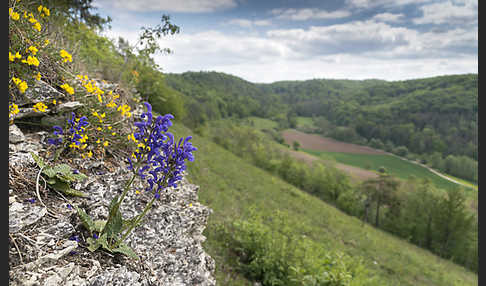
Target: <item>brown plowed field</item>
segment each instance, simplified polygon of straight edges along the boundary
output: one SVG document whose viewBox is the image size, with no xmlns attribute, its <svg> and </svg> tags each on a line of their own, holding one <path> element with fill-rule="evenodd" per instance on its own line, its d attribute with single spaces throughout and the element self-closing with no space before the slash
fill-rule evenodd
<svg viewBox="0 0 486 286">
<path fill-rule="evenodd" d="M 295 158 L 304 161 L 307 163 L 311 164 L 312 162 L 317 160 L 322 162 L 325 164 L 331 164 L 338 169 L 341 170 L 350 175 L 354 182 L 360 182 L 372 178 L 378 177 L 378 175 L 374 172 L 363 169 L 356 167 L 335 162 L 327 161 L 321 159 L 312 155 L 303 152 L 299 152 L 291 150 L 286 150 Z"/>
<path fill-rule="evenodd" d="M 333 139 L 321 137 L 321 136 L 313 134 L 308 134 L 292 129 L 282 131 L 282 135 L 286 143 L 292 146 L 293 142 L 296 141 L 300 143 L 300 147 L 305 149 L 309 149 L 321 151 L 334 152 L 339 152 L 361 154 L 387 154 L 386 152 L 379 150 L 374 149 L 366 146 L 362 146 L 354 144 L 337 141 Z"/>
</svg>

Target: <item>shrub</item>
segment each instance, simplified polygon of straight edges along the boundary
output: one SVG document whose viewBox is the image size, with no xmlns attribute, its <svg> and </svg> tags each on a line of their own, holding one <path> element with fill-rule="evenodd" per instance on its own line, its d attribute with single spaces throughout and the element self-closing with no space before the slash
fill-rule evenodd
<svg viewBox="0 0 486 286">
<path fill-rule="evenodd" d="M 232 226 L 226 233 L 230 245 L 238 256 L 239 268 L 248 278 L 258 281 L 265 285 L 373 285 L 372 278 L 368 273 L 362 262 L 359 258 L 349 256 L 340 252 L 330 251 L 306 237 L 295 232 L 290 226 L 288 216 L 278 211 L 270 217 L 266 217 L 251 208 L 249 219 L 235 221 Z"/>
</svg>

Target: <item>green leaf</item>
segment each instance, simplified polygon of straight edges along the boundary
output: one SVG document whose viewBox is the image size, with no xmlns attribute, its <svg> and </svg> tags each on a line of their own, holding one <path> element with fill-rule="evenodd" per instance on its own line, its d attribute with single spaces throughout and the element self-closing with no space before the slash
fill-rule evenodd
<svg viewBox="0 0 486 286">
<path fill-rule="evenodd" d="M 119 210 L 120 202 L 118 202 L 118 196 L 115 196 L 111 202 L 110 205 L 108 220 L 103 230 L 103 233 L 107 235 L 108 238 L 115 238 L 116 240 L 116 236 L 121 232 L 123 225 L 123 220 L 121 214 Z"/>
<path fill-rule="evenodd" d="M 106 220 L 97 220 L 95 221 L 94 222 L 94 227 L 95 231 L 99 232 L 103 232 L 102 231 L 106 224 Z"/>
<path fill-rule="evenodd" d="M 87 247 L 89 251 L 93 252 L 98 249 L 101 245 L 98 240 L 91 237 L 88 237 L 87 239 L 88 247 Z"/>
<path fill-rule="evenodd" d="M 95 224 L 90 216 L 82 209 L 76 206 L 74 206 L 82 222 L 85 227 L 90 233 L 91 236 L 95 230 Z M 88 239 L 89 241 L 89 238 Z"/>
<path fill-rule="evenodd" d="M 31 155 L 34 160 L 40 168 L 42 168 L 46 167 L 46 164 L 41 157 L 38 156 L 32 152 L 30 152 Z"/>
<path fill-rule="evenodd" d="M 52 167 L 48 166 L 46 167 L 42 170 L 42 174 L 43 173 L 49 177 L 49 178 L 53 178 L 56 174 L 56 172 Z"/>
<path fill-rule="evenodd" d="M 52 188 L 58 191 L 62 192 L 67 195 L 82 197 L 87 197 L 87 194 L 83 192 L 75 190 L 70 187 L 69 183 L 62 181 L 56 180 L 55 184 L 51 185 Z"/>
<path fill-rule="evenodd" d="M 107 236 L 106 234 L 102 234 L 97 240 L 98 242 L 102 247 L 110 252 L 113 252 L 112 248 L 109 245 L 107 240 Z"/>
<path fill-rule="evenodd" d="M 48 183 L 46 184 L 52 185 L 56 183 L 58 181 L 54 178 L 51 178 L 46 181 Z"/>
<path fill-rule="evenodd" d="M 73 174 L 73 170 L 72 169 L 69 165 L 65 164 L 60 164 L 53 167 L 53 168 L 56 173 L 58 178 L 64 181 L 69 182 L 79 181 L 84 179 L 88 177 L 87 176 L 81 173 L 77 174 Z"/>
<path fill-rule="evenodd" d="M 138 260 L 139 258 L 137 254 L 127 245 L 124 243 L 120 243 L 120 244 L 117 248 L 113 249 L 113 252 L 116 253 L 120 253 L 125 255 L 131 258 L 136 259 Z"/>
</svg>

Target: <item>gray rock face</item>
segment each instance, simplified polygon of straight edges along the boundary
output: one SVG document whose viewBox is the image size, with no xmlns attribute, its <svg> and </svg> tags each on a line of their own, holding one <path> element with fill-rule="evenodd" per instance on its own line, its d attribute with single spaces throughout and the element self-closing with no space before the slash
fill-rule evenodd
<svg viewBox="0 0 486 286">
<path fill-rule="evenodd" d="M 9 142 L 14 144 L 22 142 L 25 140 L 25 137 L 21 130 L 14 124 L 9 126 Z"/>
<path fill-rule="evenodd" d="M 41 80 L 36 80 L 34 86 L 28 88 L 25 92 L 21 99 L 16 102 L 19 107 L 28 104 L 34 104 L 40 102 L 45 102 L 49 101 L 50 103 L 53 99 L 57 99 L 65 97 L 65 95 L 47 83 Z"/>
<path fill-rule="evenodd" d="M 216 285 L 213 275 L 215 267 L 214 260 L 205 252 L 201 245 L 205 238 L 202 234 L 212 210 L 198 203 L 198 186 L 191 184 L 184 178 L 177 188 L 168 189 L 153 206 L 140 226 L 136 227 L 125 242 L 136 252 L 141 259 L 137 261 L 124 256 L 108 254 L 102 251 L 90 252 L 86 250 L 86 244 L 80 220 L 73 208 L 68 207 L 68 203 L 50 189 L 48 198 L 44 195 L 42 199 L 47 208 L 38 202 L 32 203 L 19 199 L 22 195 L 21 191 L 12 186 L 9 192 L 9 233 L 19 244 L 24 262 L 9 269 L 10 285 L 162 285 Z M 88 198 L 69 197 L 70 203 L 83 208 L 94 220 L 107 218 L 109 204 L 113 197 L 120 194 L 125 183 L 131 175 L 123 161 L 109 171 L 103 161 L 75 160 L 72 166 L 84 172 L 89 177 L 84 181 L 76 183 L 72 187 L 88 194 Z M 23 140 L 17 140 L 9 145 L 9 163 L 11 167 L 24 169 L 30 168 L 35 175 L 39 171 L 28 151 L 39 153 L 44 146 L 38 142 L 47 136 L 44 131 L 25 135 Z M 133 189 L 127 196 L 121 207 L 122 216 L 127 219 L 140 214 L 151 197 L 148 193 L 136 194 L 134 189 L 144 189 L 144 184 L 136 180 Z M 18 258 L 18 252 L 11 242 L 10 258 Z M 35 196 L 35 188 L 28 190 L 29 196 Z M 75 235 L 79 241 L 72 240 Z"/>
<path fill-rule="evenodd" d="M 77 101 L 70 101 L 68 102 L 62 103 L 56 106 L 56 112 L 61 113 L 62 113 L 75 110 L 85 105 Z"/>
</svg>

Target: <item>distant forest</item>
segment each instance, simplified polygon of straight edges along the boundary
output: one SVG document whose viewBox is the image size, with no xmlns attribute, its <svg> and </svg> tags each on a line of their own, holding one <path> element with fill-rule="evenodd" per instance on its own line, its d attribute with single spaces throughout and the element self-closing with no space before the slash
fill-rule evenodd
<svg viewBox="0 0 486 286">
<path fill-rule="evenodd" d="M 379 80 L 339 80 L 317 79 L 302 81 L 284 81 L 267 84 L 255 84 L 228 74 L 213 72 L 187 72 L 180 74 L 165 74 L 165 81 L 169 87 L 181 93 L 184 97 L 184 106 L 188 116 L 184 119 L 186 125 L 193 128 L 204 125 L 206 121 L 230 117 L 242 118 L 252 116 L 267 118 L 277 121 L 280 128 L 295 128 L 297 116 L 312 117 L 318 129 L 313 131 L 343 141 L 366 145 L 391 152 L 404 157 L 421 161 L 441 171 L 477 183 L 478 137 L 478 74 L 441 76 L 430 78 L 391 82 Z"/>
</svg>

